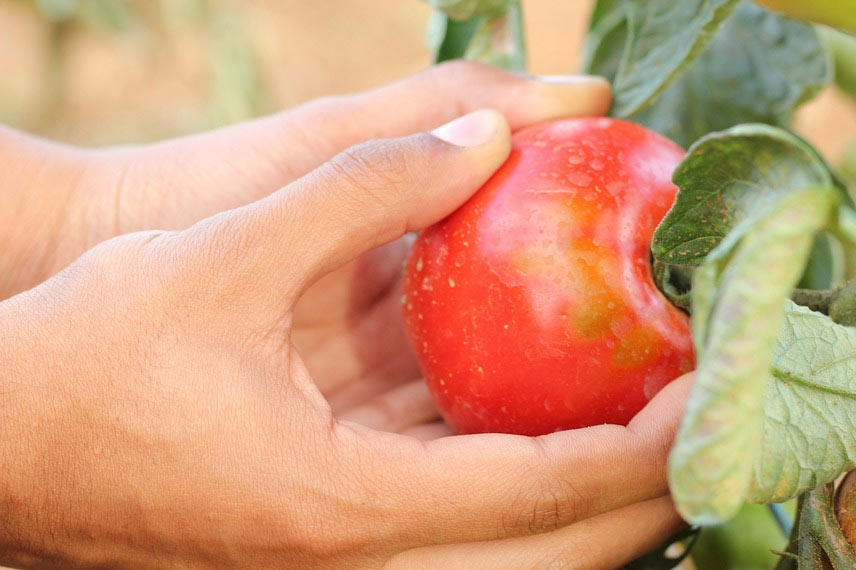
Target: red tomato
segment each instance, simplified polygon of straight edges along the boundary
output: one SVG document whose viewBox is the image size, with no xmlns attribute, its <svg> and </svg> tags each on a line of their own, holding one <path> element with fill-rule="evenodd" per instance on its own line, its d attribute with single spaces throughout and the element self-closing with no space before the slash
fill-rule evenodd
<svg viewBox="0 0 856 570">
<path fill-rule="evenodd" d="M 429 387 L 445 420 L 459 433 L 500 432 L 534 435 L 604 423 L 626 424 L 665 384 L 693 368 L 694 356 L 687 315 L 668 302 L 653 283 L 648 252 L 653 231 L 673 202 L 677 190 L 670 176 L 684 154 L 674 143 L 636 124 L 607 118 L 553 120 L 515 133 L 510 158 L 474 197 L 444 220 L 420 233 L 407 262 L 403 299 L 406 328 Z"/>
</svg>

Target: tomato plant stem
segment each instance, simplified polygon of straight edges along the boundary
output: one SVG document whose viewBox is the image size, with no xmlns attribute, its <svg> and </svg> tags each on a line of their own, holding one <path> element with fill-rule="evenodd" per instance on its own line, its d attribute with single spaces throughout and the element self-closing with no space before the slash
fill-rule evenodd
<svg viewBox="0 0 856 570">
<path fill-rule="evenodd" d="M 808 289 L 794 289 L 791 299 L 797 304 L 805 306 L 814 311 L 829 315 L 830 306 L 837 297 L 841 288 L 835 288 L 833 289 L 816 290 Z"/>
</svg>

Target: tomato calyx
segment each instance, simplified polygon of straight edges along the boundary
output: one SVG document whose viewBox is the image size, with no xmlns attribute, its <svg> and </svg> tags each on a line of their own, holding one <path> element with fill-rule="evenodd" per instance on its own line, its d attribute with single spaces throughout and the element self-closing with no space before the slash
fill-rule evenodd
<svg viewBox="0 0 856 570">
<path fill-rule="evenodd" d="M 691 288 L 693 268 L 666 264 L 654 258 L 653 254 L 650 254 L 653 278 L 656 286 L 669 302 L 686 313 L 691 314 Z"/>
</svg>

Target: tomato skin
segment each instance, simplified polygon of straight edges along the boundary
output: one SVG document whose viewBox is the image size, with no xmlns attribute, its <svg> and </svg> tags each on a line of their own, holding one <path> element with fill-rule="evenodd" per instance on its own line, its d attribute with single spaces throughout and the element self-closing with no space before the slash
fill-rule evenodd
<svg viewBox="0 0 856 570">
<path fill-rule="evenodd" d="M 650 242 L 655 228 L 673 202 L 677 190 L 669 178 L 685 153 L 670 141 L 636 124 L 608 118 L 563 119 L 532 126 L 514 133 L 511 157 L 467 203 L 441 222 L 423 231 L 413 246 L 405 269 L 403 305 L 406 328 L 428 385 L 445 420 L 459 433 L 498 432 L 534 435 L 604 423 L 626 424 L 663 386 L 694 366 L 694 356 L 687 315 L 669 303 L 653 284 L 649 258 Z"/>
</svg>

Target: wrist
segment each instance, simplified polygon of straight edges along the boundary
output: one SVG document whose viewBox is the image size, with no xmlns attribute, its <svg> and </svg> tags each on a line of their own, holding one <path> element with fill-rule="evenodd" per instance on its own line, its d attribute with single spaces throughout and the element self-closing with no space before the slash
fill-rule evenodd
<svg viewBox="0 0 856 570">
<path fill-rule="evenodd" d="M 9 165 L 0 175 L 0 300 L 32 287 L 49 277 L 75 258 L 66 254 L 87 239 L 85 226 L 80 223 L 86 209 L 82 181 L 93 162 L 92 153 L 54 144 L 20 133 L 0 127 L 0 155 L 4 164 Z"/>
<path fill-rule="evenodd" d="M 3 372 L 0 378 L 0 423 L 0 463 L 3 467 L 0 477 L 0 523 L 0 566 L 7 565 L 24 568 L 46 564 L 38 538 L 43 500 L 41 493 L 49 486 L 43 477 L 37 478 L 32 476 L 39 459 L 41 446 L 37 441 L 40 410 L 31 396 L 37 390 L 31 358 L 39 350 L 23 330 L 22 308 L 18 308 L 15 300 L 0 302 L 0 366 Z"/>
</svg>

